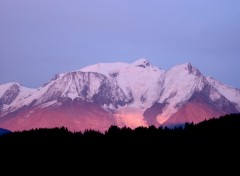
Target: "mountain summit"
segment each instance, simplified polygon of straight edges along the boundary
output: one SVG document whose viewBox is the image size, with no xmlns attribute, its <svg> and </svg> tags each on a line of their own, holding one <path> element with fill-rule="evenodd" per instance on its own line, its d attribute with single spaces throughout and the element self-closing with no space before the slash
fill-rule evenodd
<svg viewBox="0 0 240 176">
<path fill-rule="evenodd" d="M 56 75 L 52 80 L 41 87 L 37 89 L 30 89 L 22 86 L 18 83 L 9 83 L 0 85 L 0 128 L 8 129 L 12 131 L 21 130 L 25 130 L 42 127 L 46 128 L 66 126 L 73 131 L 92 129 L 103 131 L 107 129 L 112 125 L 117 125 L 121 127 L 126 126 L 133 128 L 140 126 L 159 125 L 167 126 L 180 125 L 186 122 L 192 122 L 197 123 L 210 118 L 219 116 L 230 113 L 240 113 L 240 90 L 226 85 L 210 77 L 206 77 L 196 68 L 189 63 L 178 65 L 166 71 L 152 65 L 145 59 L 140 59 L 130 64 L 121 62 L 113 63 L 101 63 L 85 67 L 79 70 Z"/>
<path fill-rule="evenodd" d="M 140 66 L 141 67 L 145 67 L 143 68 L 150 66 L 150 62 L 148 62 L 148 60 L 143 58 L 141 59 L 140 59 L 132 63 L 132 65 Z"/>
</svg>

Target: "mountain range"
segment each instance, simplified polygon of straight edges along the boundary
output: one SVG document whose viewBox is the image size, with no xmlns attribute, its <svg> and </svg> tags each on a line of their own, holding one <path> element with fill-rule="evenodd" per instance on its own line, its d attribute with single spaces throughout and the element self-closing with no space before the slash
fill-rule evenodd
<svg viewBox="0 0 240 176">
<path fill-rule="evenodd" d="M 135 128 L 139 126 L 170 126 L 181 125 L 187 122 L 192 122 L 197 123 L 201 121 L 226 114 L 240 112 L 240 90 L 224 84 L 211 77 L 206 77 L 196 68 L 189 63 L 175 66 L 166 71 L 152 65 L 145 59 L 140 59 L 130 64 L 121 62 L 115 63 L 100 63 L 82 68 L 78 70 L 55 75 L 55 77 L 41 87 L 36 89 L 27 88 L 16 82 L 13 82 L 0 85 L 0 128 L 8 129 L 12 131 L 27 130 L 34 128 L 48 128 L 65 126 L 72 131 L 82 131 L 86 129 L 92 129 L 102 131 L 107 130 L 111 125 L 124 126 Z"/>
</svg>

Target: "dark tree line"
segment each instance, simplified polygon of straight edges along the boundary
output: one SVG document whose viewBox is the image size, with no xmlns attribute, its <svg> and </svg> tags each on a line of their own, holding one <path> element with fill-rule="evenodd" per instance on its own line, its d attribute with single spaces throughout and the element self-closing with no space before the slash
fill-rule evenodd
<svg viewBox="0 0 240 176">
<path fill-rule="evenodd" d="M 219 118 L 215 118 L 208 120 L 206 120 L 198 124 L 187 123 L 183 126 L 172 128 L 162 127 L 156 128 L 155 126 L 145 127 L 140 127 L 133 129 L 126 127 L 120 128 L 116 126 L 112 126 L 104 133 L 97 131 L 87 129 L 83 132 L 71 132 L 65 127 L 58 128 L 58 127 L 50 129 L 46 128 L 34 129 L 26 131 L 16 132 L 6 134 L 0 137 L 0 142 L 2 143 L 13 140 L 15 138 L 20 138 L 24 141 L 30 139 L 33 143 L 35 140 L 33 139 L 42 140 L 48 140 L 49 137 L 52 140 L 64 140 L 66 137 L 66 140 L 73 140 L 73 139 L 81 141 L 82 140 L 91 141 L 93 142 L 98 139 L 98 138 L 102 140 L 117 141 L 131 140 L 140 141 L 144 140 L 153 141 L 159 139 L 166 140 L 171 138 L 192 137 L 198 137 L 199 135 L 211 138 L 211 136 L 217 137 L 221 135 L 238 135 L 238 133 L 235 134 L 234 132 L 238 132 L 240 129 L 240 114 L 229 114 L 231 115 L 226 115 Z"/>
<path fill-rule="evenodd" d="M 217 119 L 213 119 L 196 124 L 188 123 L 183 127 L 178 127 L 171 129 L 167 128 L 150 126 L 149 128 L 139 127 L 134 130 L 126 127 L 122 128 L 115 126 L 110 127 L 108 131 L 104 134 L 97 131 L 87 130 L 84 132 L 71 132 L 65 127 L 49 129 L 35 129 L 26 131 L 10 133 L 0 136 L 0 149 L 1 157 L 0 162 L 6 166 L 1 165 L 1 169 L 11 167 L 10 171 L 15 171 L 14 166 L 22 166 L 24 173 L 30 168 L 35 168 L 35 171 L 45 171 L 49 168 L 55 171 L 60 171 L 66 167 L 68 172 L 73 169 L 81 174 L 83 169 L 89 173 L 114 170 L 113 174 L 118 173 L 122 171 L 122 174 L 128 173 L 129 169 L 135 172 L 142 173 L 142 170 L 162 173 L 163 170 L 168 173 L 176 172 L 184 173 L 193 170 L 199 173 L 201 170 L 206 172 L 209 168 L 215 171 L 225 168 L 228 172 L 233 170 L 238 167 L 240 155 L 240 114 L 231 114 Z"/>
<path fill-rule="evenodd" d="M 156 156 L 160 158 L 164 156 L 194 157 L 198 156 L 201 157 L 203 153 L 216 156 L 225 154 L 227 156 L 238 156 L 240 152 L 240 114 L 232 114 L 221 117 L 217 119 L 213 119 L 196 124 L 186 122 L 185 127 L 178 127 L 171 129 L 164 127 L 157 128 L 153 126 L 147 128 L 143 127 L 139 127 L 135 129 L 131 129 L 126 127 L 122 128 L 115 126 L 111 126 L 107 132 L 103 133 L 91 130 L 87 130 L 84 132 L 71 132 L 65 127 L 49 129 L 34 129 L 27 131 L 9 133 L 4 135 L 0 136 L 0 147 L 1 151 L 10 151 L 16 154 L 19 154 L 33 150 L 37 151 L 33 155 L 40 155 L 46 152 L 57 155 L 59 154 L 83 156 L 98 156 L 105 157 L 107 155 L 111 157 L 123 157 L 127 154 L 134 157 L 142 155 L 151 156 Z"/>
<path fill-rule="evenodd" d="M 135 129 L 131 129 L 126 127 L 122 128 L 116 126 L 112 126 L 105 133 L 101 133 L 97 131 L 91 130 L 87 130 L 83 132 L 71 132 L 65 127 L 49 129 L 34 129 L 27 131 L 9 133 L 4 135 L 0 137 L 0 141 L 1 145 L 9 145 L 7 144 L 22 145 L 29 144 L 34 145 L 35 143 L 38 145 L 48 145 L 56 143 L 56 144 L 75 143 L 73 144 L 85 145 L 96 144 L 101 143 L 107 145 L 149 145 L 147 144 L 164 145 L 182 144 L 193 143 L 200 143 L 204 142 L 208 143 L 226 141 L 232 142 L 237 141 L 240 133 L 240 114 L 231 114 L 215 119 L 207 120 L 195 125 L 192 123 L 186 123 L 184 127 L 176 127 L 172 129 L 160 127 L 151 126 L 147 128 L 145 127 L 139 127 Z"/>
</svg>

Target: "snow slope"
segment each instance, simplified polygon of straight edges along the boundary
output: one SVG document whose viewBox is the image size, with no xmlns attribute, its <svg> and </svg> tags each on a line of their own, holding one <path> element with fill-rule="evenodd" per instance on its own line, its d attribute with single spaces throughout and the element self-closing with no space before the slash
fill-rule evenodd
<svg viewBox="0 0 240 176">
<path fill-rule="evenodd" d="M 178 111 L 178 105 L 182 104 L 188 100 L 192 95 L 195 91 L 199 91 L 203 88 L 204 84 L 204 78 L 202 74 L 195 68 L 189 63 L 184 63 L 186 64 L 178 65 L 176 66 L 167 71 L 162 77 L 163 86 L 160 98 L 159 99 L 158 103 L 166 103 L 167 105 L 165 109 L 164 108 L 164 112 L 157 117 L 157 121 L 161 124 L 165 122 L 169 118 L 176 112 Z"/>
<path fill-rule="evenodd" d="M 154 102 L 158 100 L 160 94 L 161 88 L 160 76 L 166 71 L 161 70 L 158 68 L 153 66 L 145 59 L 140 59 L 135 62 L 131 64 L 125 63 L 102 63 L 94 65 L 89 66 L 81 69 L 81 71 L 86 72 L 95 72 L 103 74 L 108 77 L 109 81 L 116 81 L 116 82 L 126 95 L 130 94 L 134 97 L 134 102 L 127 106 L 143 109 L 150 107 Z"/>
<path fill-rule="evenodd" d="M 232 102 L 236 103 L 236 106 L 239 111 L 240 111 L 240 89 L 237 89 L 232 87 L 219 82 L 220 81 L 218 81 L 211 77 L 206 77 L 207 81 L 216 89 L 224 96 L 229 100 Z"/>
</svg>

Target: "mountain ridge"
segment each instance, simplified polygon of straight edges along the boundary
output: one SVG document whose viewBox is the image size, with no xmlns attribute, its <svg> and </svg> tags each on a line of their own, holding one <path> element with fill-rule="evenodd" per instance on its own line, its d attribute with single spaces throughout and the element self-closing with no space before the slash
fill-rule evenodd
<svg viewBox="0 0 240 176">
<path fill-rule="evenodd" d="M 226 85 L 210 77 L 205 77 L 198 69 L 187 63 L 175 66 L 166 71 L 152 65 L 145 59 L 140 59 L 130 64 L 121 62 L 113 63 L 102 63 L 91 65 L 75 71 L 67 72 L 58 74 L 51 80 L 38 89 L 32 89 L 26 88 L 17 83 L 9 83 L 0 85 L 0 127 L 4 128 L 8 128 L 13 131 L 21 129 L 22 130 L 34 127 L 56 127 L 65 123 L 72 130 L 83 130 L 86 128 L 93 128 L 97 130 L 106 130 L 109 125 L 127 126 L 133 128 L 140 126 L 158 125 L 177 125 L 181 123 L 190 122 L 197 123 L 204 120 L 230 113 L 240 113 L 240 90 Z M 89 120 L 81 115 L 81 112 L 90 118 Z M 108 125 L 101 125 L 101 119 L 105 119 L 103 123 Z M 90 107 L 92 114 L 86 110 Z M 89 121 L 97 121 L 93 124 Z M 60 118 L 52 117 L 54 115 Z"/>
</svg>

